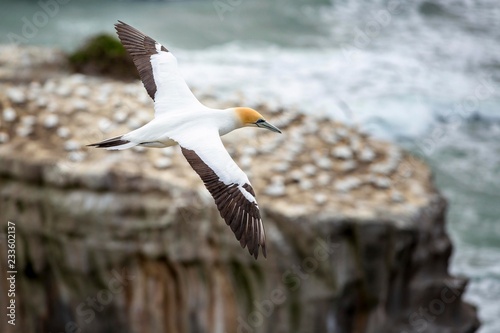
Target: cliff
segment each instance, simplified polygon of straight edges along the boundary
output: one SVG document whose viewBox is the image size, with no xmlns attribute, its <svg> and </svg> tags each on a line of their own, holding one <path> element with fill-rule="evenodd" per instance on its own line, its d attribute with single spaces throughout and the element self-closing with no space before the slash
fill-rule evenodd
<svg viewBox="0 0 500 333">
<path fill-rule="evenodd" d="M 238 130 L 223 139 L 232 156 L 250 178 L 260 203 L 267 234 L 268 258 L 255 261 L 238 243 L 219 215 L 207 191 L 177 149 L 141 149 L 113 152 L 91 149 L 84 145 L 142 126 L 152 115 L 152 102 L 139 82 L 130 83 L 66 73 L 62 54 L 50 49 L 1 47 L 0 54 L 0 225 L 5 233 L 8 220 L 16 223 L 16 292 L 17 320 L 15 328 L 2 319 L 1 332 L 408 332 L 474 332 L 478 325 L 475 309 L 461 300 L 467 280 L 447 274 L 452 246 L 445 230 L 446 202 L 434 187 L 428 166 L 392 144 L 375 140 L 357 130 L 333 121 L 299 114 L 289 110 L 272 110 L 262 106 L 254 106 L 285 132 L 281 135 L 253 129 Z M 0 295 L 7 294 L 6 255 L 1 254 Z M 211 106 L 225 106 L 207 96 L 204 101 Z M 1 296 L 0 307 L 6 309 L 8 298 Z"/>
</svg>

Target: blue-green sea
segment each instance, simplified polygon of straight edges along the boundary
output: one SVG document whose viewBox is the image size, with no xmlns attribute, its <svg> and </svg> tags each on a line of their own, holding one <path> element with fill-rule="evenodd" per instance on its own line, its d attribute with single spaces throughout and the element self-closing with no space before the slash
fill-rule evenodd
<svg viewBox="0 0 500 333">
<path fill-rule="evenodd" d="M 326 114 L 336 119 L 358 125 L 378 137 L 398 142 L 428 161 L 433 169 L 437 185 L 449 200 L 448 230 L 455 247 L 451 265 L 451 273 L 471 278 L 465 298 L 479 307 L 482 333 L 500 333 L 500 2 L 494 0 L 276 0 L 133 1 L 129 0 L 1 0 L 0 5 L 0 42 L 57 46 L 72 51 L 94 33 L 113 32 L 113 24 L 119 19 L 137 27 L 161 42 L 176 55 L 185 78 L 199 96 L 212 95 L 224 101 L 242 101 L 250 106 L 264 103 L 272 107 L 282 106 L 312 114 Z"/>
</svg>

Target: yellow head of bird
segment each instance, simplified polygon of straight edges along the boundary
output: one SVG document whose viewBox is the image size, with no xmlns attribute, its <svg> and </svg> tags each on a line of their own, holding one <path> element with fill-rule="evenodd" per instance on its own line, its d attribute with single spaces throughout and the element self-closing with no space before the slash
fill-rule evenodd
<svg viewBox="0 0 500 333">
<path fill-rule="evenodd" d="M 282 133 L 279 129 L 273 125 L 267 122 L 261 114 L 255 110 L 247 107 L 236 107 L 235 111 L 243 127 L 244 126 L 254 126 L 267 129 L 278 133 Z"/>
</svg>

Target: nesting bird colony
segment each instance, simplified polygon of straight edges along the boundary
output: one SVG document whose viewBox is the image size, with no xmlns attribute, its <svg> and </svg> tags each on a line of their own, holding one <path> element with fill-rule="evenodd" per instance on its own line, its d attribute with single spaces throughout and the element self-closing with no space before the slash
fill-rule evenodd
<svg viewBox="0 0 500 333">
<path fill-rule="evenodd" d="M 130 131 L 146 123 L 153 116 L 153 104 L 140 82 L 129 83 L 75 74 L 67 74 L 28 83 L 15 83 L 5 80 L 0 91 L 0 157 L 3 162 L 0 172 L 19 173 L 23 168 L 16 168 L 12 161 L 43 165 L 40 180 L 51 186 L 84 186 L 92 189 L 125 191 L 133 189 L 138 179 L 142 179 L 139 191 L 161 190 L 173 184 L 204 190 L 201 182 L 192 171 L 177 147 L 158 149 L 139 147 L 123 151 L 99 151 L 85 145 Z M 373 139 L 355 128 L 344 125 L 327 118 L 319 118 L 290 110 L 276 110 L 261 106 L 251 105 L 284 132 L 279 134 L 253 129 L 240 129 L 224 137 L 224 142 L 230 154 L 251 180 L 261 207 L 270 206 L 288 216 L 320 214 L 348 217 L 370 218 L 410 216 L 428 203 L 429 193 L 434 193 L 429 172 L 422 162 L 410 156 L 395 145 Z M 206 96 L 199 98 L 209 106 L 218 107 L 233 106 Z"/>
<path fill-rule="evenodd" d="M 283 131 L 283 135 L 248 129 L 238 130 L 226 136 L 225 142 L 228 150 L 238 164 L 249 176 L 262 202 L 270 202 L 294 213 L 314 213 L 319 210 L 356 211 L 355 215 L 373 211 L 373 205 L 391 206 L 396 212 L 408 203 L 412 206 L 424 199 L 427 192 L 420 178 L 429 176 L 416 159 L 405 159 L 406 154 L 394 145 L 374 140 L 354 129 L 327 119 L 320 119 L 285 110 L 267 110 L 261 106 L 262 113 Z M 127 84 L 77 75 L 21 86 L 9 86 L 0 97 L 2 117 L 0 131 L 1 155 L 21 155 L 35 163 L 47 163 L 56 166 L 54 182 L 75 181 L 78 175 L 112 172 L 160 180 L 171 180 L 175 177 L 181 183 L 189 182 L 192 186 L 202 186 L 201 182 L 188 170 L 188 166 L 176 148 L 152 149 L 140 147 L 118 152 L 100 152 L 85 145 L 132 130 L 146 123 L 153 113 L 152 102 L 140 82 Z"/>
</svg>

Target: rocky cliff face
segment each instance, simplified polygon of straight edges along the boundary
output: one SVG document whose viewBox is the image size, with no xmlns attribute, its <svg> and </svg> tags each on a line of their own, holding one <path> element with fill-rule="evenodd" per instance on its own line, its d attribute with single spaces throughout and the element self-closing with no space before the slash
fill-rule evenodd
<svg viewBox="0 0 500 333">
<path fill-rule="evenodd" d="M 176 148 L 111 152 L 85 148 L 86 144 L 129 131 L 150 120 L 153 105 L 139 82 L 130 84 L 55 71 L 62 59 L 55 51 L 3 48 L 1 52 L 0 129 L 0 224 L 4 233 L 8 221 L 16 222 L 16 292 L 17 320 L 15 328 L 2 319 L 1 332 L 412 332 L 474 332 L 478 325 L 475 310 L 460 300 L 467 280 L 448 275 L 447 266 L 452 247 L 445 230 L 445 201 L 434 188 L 427 166 L 391 144 L 374 140 L 354 129 L 332 121 L 297 114 L 289 110 L 261 110 L 284 132 L 283 136 L 247 128 L 227 136 L 224 141 L 233 157 L 251 179 L 262 210 L 268 241 L 268 258 L 255 261 L 239 244 L 221 219 L 208 192 Z M 6 278 L 6 255 L 1 254 L 1 295 L 9 288 Z M 207 105 L 220 106 L 224 103 L 206 98 Z M 15 77 L 15 67 L 23 67 L 23 76 Z M 0 297 L 0 307 L 6 309 L 7 297 Z M 11 59 L 29 59 L 22 65 Z"/>
</svg>

